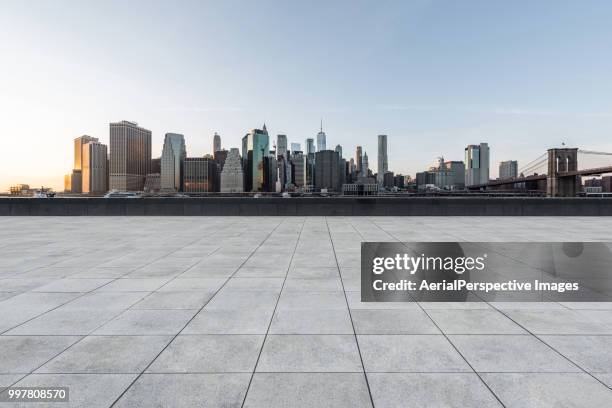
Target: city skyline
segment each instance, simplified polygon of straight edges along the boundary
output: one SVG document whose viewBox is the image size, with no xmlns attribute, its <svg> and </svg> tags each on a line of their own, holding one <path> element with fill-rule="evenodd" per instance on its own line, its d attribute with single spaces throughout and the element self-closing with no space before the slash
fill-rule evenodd
<svg viewBox="0 0 612 408">
<path fill-rule="evenodd" d="M 286 134 L 289 143 L 316 139 L 322 117 L 328 146 L 343 145 L 346 153 L 359 144 L 370 157 L 371 167 L 376 167 L 377 134 L 386 134 L 394 141 L 387 158 L 394 172 L 413 175 L 432 164 L 442 154 L 449 160 L 462 160 L 465 145 L 485 141 L 491 146 L 491 178 L 497 177 L 497 163 L 513 159 L 525 163 L 550 146 L 575 146 L 612 152 L 612 108 L 609 75 L 612 59 L 607 51 L 612 35 L 609 25 L 612 4 L 592 1 L 589 8 L 573 2 L 456 3 L 447 1 L 389 2 L 384 5 L 348 2 L 302 4 L 277 2 L 200 4 L 188 2 L 177 8 L 162 2 L 146 2 L 147 19 L 140 18 L 144 2 L 71 3 L 69 7 L 41 3 L 35 7 L 8 1 L 0 18 L 3 33 L 0 42 L 8 58 L 2 69 L 3 91 L 0 95 L 0 111 L 9 119 L 0 123 L 6 155 L 0 161 L 0 189 L 19 182 L 61 188 L 63 175 L 73 159 L 67 147 L 78 135 L 92 135 L 108 145 L 107 123 L 130 118 L 152 131 L 153 156 L 160 157 L 165 133 L 184 134 L 192 156 L 212 153 L 211 135 L 216 131 L 223 137 L 225 148 L 239 147 L 244 131 L 266 120 L 271 135 Z M 116 22 L 110 32 L 103 22 L 111 18 Z M 270 21 L 255 29 L 251 21 Z"/>
</svg>

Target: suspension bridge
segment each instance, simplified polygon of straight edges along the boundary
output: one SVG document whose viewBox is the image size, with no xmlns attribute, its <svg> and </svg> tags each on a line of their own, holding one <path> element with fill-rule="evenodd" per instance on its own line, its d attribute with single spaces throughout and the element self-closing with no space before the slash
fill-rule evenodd
<svg viewBox="0 0 612 408">
<path fill-rule="evenodd" d="M 491 180 L 487 183 L 468 186 L 469 190 L 476 190 L 497 189 L 511 186 L 515 188 L 532 189 L 545 189 L 548 197 L 575 197 L 580 190 L 581 182 L 581 177 L 590 176 L 598 176 L 612 172 L 612 153 L 563 147 L 548 149 L 546 153 L 539 156 L 520 168 L 518 177 Z M 598 159 L 599 163 L 595 164 L 593 159 Z M 579 159 L 583 168 L 579 168 Z"/>
</svg>

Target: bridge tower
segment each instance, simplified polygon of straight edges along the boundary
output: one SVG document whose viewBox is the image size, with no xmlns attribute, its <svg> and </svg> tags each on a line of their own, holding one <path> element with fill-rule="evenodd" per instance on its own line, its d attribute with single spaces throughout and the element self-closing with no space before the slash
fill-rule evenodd
<svg viewBox="0 0 612 408">
<path fill-rule="evenodd" d="M 578 178 L 575 174 L 571 175 L 564 174 L 570 172 L 574 172 L 578 170 L 578 166 L 577 162 L 578 152 L 578 148 L 554 148 L 548 150 L 547 194 L 548 197 L 575 197 L 579 190 L 578 183 Z"/>
</svg>

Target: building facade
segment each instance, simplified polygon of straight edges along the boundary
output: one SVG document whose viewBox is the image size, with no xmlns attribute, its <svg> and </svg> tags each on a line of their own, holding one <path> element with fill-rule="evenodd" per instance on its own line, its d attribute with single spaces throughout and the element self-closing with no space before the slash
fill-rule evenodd
<svg viewBox="0 0 612 408">
<path fill-rule="evenodd" d="M 145 176 L 150 173 L 151 163 L 151 131 L 138 126 L 136 122 L 123 121 L 110 124 L 110 141 L 109 152 L 110 158 L 109 165 L 109 187 L 112 190 L 125 191 L 142 191 L 144 187 Z"/>
<path fill-rule="evenodd" d="M 200 157 L 185 158 L 183 162 L 183 191 L 187 193 L 197 193 L 214 192 L 217 169 L 217 165 L 212 156 Z"/>
<path fill-rule="evenodd" d="M 314 139 L 310 138 L 306 139 L 306 154 L 309 155 L 314 155 L 315 151 Z"/>
<path fill-rule="evenodd" d="M 287 143 L 287 136 L 283 134 L 278 134 L 277 137 L 277 150 L 276 155 L 278 156 L 282 156 L 286 159 L 288 158 L 287 153 L 288 146 Z"/>
<path fill-rule="evenodd" d="M 481 184 L 486 184 L 489 180 L 489 147 L 487 143 L 481 143 L 478 145 L 468 145 L 465 149 L 465 185 L 469 186 Z"/>
<path fill-rule="evenodd" d="M 184 138 L 183 134 L 170 133 L 166 133 L 161 158 L 161 191 L 166 192 L 173 192 L 182 191 L 182 176 L 183 162 L 186 157 L 186 150 Z"/>
<path fill-rule="evenodd" d="M 268 176 L 267 172 L 268 168 L 266 158 L 269 153 L 269 137 L 266 129 L 252 129 L 243 139 L 243 151 L 247 158 L 243 157 L 243 161 L 245 165 L 245 183 L 244 187 L 245 191 L 256 192 L 268 191 L 267 188 Z"/>
<path fill-rule="evenodd" d="M 387 140 L 387 135 L 378 135 L 378 145 L 377 168 L 377 180 L 379 185 L 384 185 L 384 180 L 385 174 L 388 170 Z"/>
<path fill-rule="evenodd" d="M 341 191 L 340 163 L 338 153 L 333 150 L 324 150 L 316 152 L 314 185 L 317 190 L 326 189 L 329 191 Z"/>
<path fill-rule="evenodd" d="M 108 192 L 108 157 L 107 146 L 96 141 L 92 141 L 83 145 L 82 164 L 82 170 L 81 174 L 82 182 L 82 193 L 91 194 L 102 194 Z"/>
<path fill-rule="evenodd" d="M 244 192 L 244 173 L 242 167 L 242 162 L 238 148 L 231 148 L 226 159 L 220 175 L 220 192 L 225 193 L 240 193 Z"/>
<path fill-rule="evenodd" d="M 219 134 L 216 132 L 215 131 L 213 138 L 213 156 L 215 152 L 222 150 L 221 142 L 221 138 Z"/>
<path fill-rule="evenodd" d="M 518 162 L 514 160 L 504 161 L 500 162 L 499 167 L 499 178 L 502 179 L 516 178 L 518 175 Z"/>
<path fill-rule="evenodd" d="M 356 146 L 355 161 L 355 171 L 357 174 L 359 177 L 362 173 L 363 162 L 362 151 L 362 147 L 360 146 Z"/>
<path fill-rule="evenodd" d="M 74 154 L 73 175 L 75 170 L 77 171 L 75 182 L 71 182 L 71 192 L 75 193 L 79 193 L 83 192 L 82 187 L 82 180 L 79 176 L 83 169 L 83 156 L 86 144 L 90 142 L 98 142 L 100 139 L 86 135 L 84 135 L 74 139 Z"/>
<path fill-rule="evenodd" d="M 321 122 L 321 126 L 320 131 L 317 135 L 316 137 L 317 145 L 317 151 L 322 151 L 326 150 L 326 135 L 324 131 L 323 133 L 322 126 L 322 120 Z"/>
</svg>

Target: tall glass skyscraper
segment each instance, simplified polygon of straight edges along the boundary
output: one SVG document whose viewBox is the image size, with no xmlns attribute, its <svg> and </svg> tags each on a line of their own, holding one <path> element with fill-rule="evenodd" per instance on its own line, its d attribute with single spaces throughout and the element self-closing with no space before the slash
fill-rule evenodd
<svg viewBox="0 0 612 408">
<path fill-rule="evenodd" d="M 267 191 L 267 178 L 266 163 L 264 158 L 268 156 L 269 148 L 269 137 L 264 124 L 264 129 L 252 129 L 243 139 L 243 148 L 246 154 L 245 167 L 245 191 L 259 192 L 263 191 Z"/>
<path fill-rule="evenodd" d="M 186 150 L 184 138 L 183 134 L 170 133 L 166 133 L 162 152 L 161 163 L 161 190 L 166 192 L 173 191 L 182 191 L 182 183 L 183 179 L 182 175 L 183 165 L 186 155 Z"/>
<path fill-rule="evenodd" d="M 317 135 L 316 137 L 317 143 L 317 151 L 321 151 L 326 150 L 326 134 L 323 132 L 322 127 L 322 120 L 321 122 L 321 126 L 320 131 Z"/>
<path fill-rule="evenodd" d="M 306 141 L 306 154 L 308 155 L 313 154 L 314 156 L 315 150 L 314 139 L 310 138 L 307 138 Z"/>
<path fill-rule="evenodd" d="M 278 134 L 277 137 L 277 150 L 276 155 L 279 156 L 283 156 L 286 160 L 287 158 L 287 136 L 283 134 Z"/>
<path fill-rule="evenodd" d="M 220 135 L 216 132 L 214 133 L 213 142 L 213 156 L 215 152 L 220 151 L 222 150 L 221 143 L 221 139 Z"/>
</svg>

